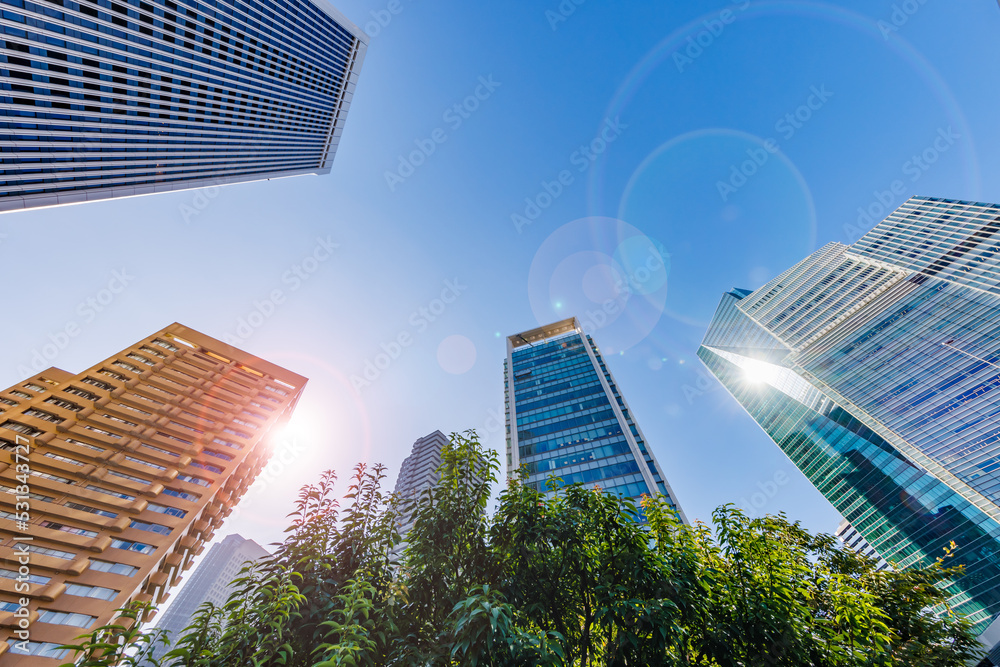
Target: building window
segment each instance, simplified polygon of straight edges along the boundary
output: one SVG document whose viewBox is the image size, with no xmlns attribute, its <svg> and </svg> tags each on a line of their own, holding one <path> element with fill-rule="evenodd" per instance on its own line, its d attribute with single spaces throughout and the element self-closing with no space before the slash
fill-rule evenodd
<svg viewBox="0 0 1000 667">
<path fill-rule="evenodd" d="M 33 437 L 43 434 L 43 431 L 23 423 L 11 420 L 9 420 L 0 425 L 0 426 L 19 433 Z"/>
<path fill-rule="evenodd" d="M 70 595 L 97 599 L 109 601 L 115 599 L 120 592 L 109 588 L 72 583 L 66 583 L 65 595 Z"/>
<path fill-rule="evenodd" d="M 113 365 L 131 372 L 139 375 L 142 371 L 141 369 L 130 364 L 119 360 L 115 360 L 112 364 Z"/>
<path fill-rule="evenodd" d="M 155 365 L 155 363 L 149 359 L 138 354 L 131 352 L 125 355 L 128 358 L 150 366 Z"/>
<path fill-rule="evenodd" d="M 85 488 L 92 491 L 128 500 L 134 501 L 137 497 L 126 493 L 110 490 L 94 485 L 87 485 Z"/>
<path fill-rule="evenodd" d="M 200 462 L 196 461 L 192 461 L 189 465 L 196 468 L 202 469 L 218 474 L 220 474 L 224 472 L 223 468 L 210 464 Z"/>
<path fill-rule="evenodd" d="M 181 491 L 168 487 L 164 489 L 162 493 L 192 502 L 196 502 L 200 500 L 202 496 Z"/>
<path fill-rule="evenodd" d="M 61 461 L 71 464 L 75 466 L 84 466 L 86 463 L 68 457 L 52 453 L 53 452 L 45 452 L 44 455 L 45 457 L 50 458 Z"/>
<path fill-rule="evenodd" d="M 192 441 L 188 440 L 175 436 L 159 431 L 155 434 L 166 439 L 177 441 L 190 446 L 193 444 Z"/>
<path fill-rule="evenodd" d="M 114 548 L 128 551 L 132 551 L 148 555 L 154 553 L 155 549 L 153 546 L 139 542 L 117 539 L 113 538 L 111 545 Z"/>
<path fill-rule="evenodd" d="M 118 514 L 113 512 L 70 501 L 66 501 L 63 505 L 69 508 L 110 518 L 117 518 Z"/>
<path fill-rule="evenodd" d="M 89 628 L 92 623 L 96 620 L 96 617 L 84 614 L 41 609 L 37 620 L 41 623 L 60 625 L 65 625 L 82 628 Z"/>
<path fill-rule="evenodd" d="M 172 529 L 166 526 L 160 524 L 138 520 L 132 520 L 130 523 L 130 528 L 134 528 L 145 531 L 164 535 L 168 535 L 171 533 Z"/>
<path fill-rule="evenodd" d="M 172 420 L 169 424 L 172 426 L 194 432 L 201 434 L 205 433 L 202 430 L 185 425 L 181 423 Z"/>
<path fill-rule="evenodd" d="M 59 476 L 44 472 L 33 470 L 32 473 L 33 475 L 38 477 L 47 479 L 69 485 L 75 484 L 73 480 Z"/>
<path fill-rule="evenodd" d="M 127 382 L 128 378 L 120 374 L 105 368 L 102 368 L 98 373 L 117 380 L 123 382 Z"/>
<path fill-rule="evenodd" d="M 29 583 L 41 585 L 48 584 L 51 580 L 51 578 L 35 574 L 28 574 L 26 579 Z M 17 571 L 0 568 L 0 577 L 11 579 L 24 579 L 26 578 Z"/>
<path fill-rule="evenodd" d="M 243 449 L 242 445 L 226 440 L 217 437 L 213 438 L 213 443 L 220 444 L 232 448 L 239 450 Z"/>
<path fill-rule="evenodd" d="M 148 510 L 175 517 L 183 518 L 187 515 L 187 511 L 172 507 L 160 505 L 156 503 L 148 502 L 146 509 Z"/>
<path fill-rule="evenodd" d="M 179 454 L 151 445 L 143 443 L 141 447 L 149 449 L 165 455 L 168 455 L 174 457 L 179 457 Z"/>
<path fill-rule="evenodd" d="M 151 483 L 150 481 L 115 470 L 109 470 L 109 474 L 142 484 L 147 485 Z"/>
<path fill-rule="evenodd" d="M 26 383 L 22 386 L 38 393 L 44 393 L 46 390 L 46 388 L 34 383 Z"/>
<path fill-rule="evenodd" d="M 200 486 L 207 487 L 211 486 L 211 482 L 205 479 L 185 474 L 186 473 L 179 473 L 176 479 L 179 481 L 191 483 L 195 484 Z"/>
<path fill-rule="evenodd" d="M 126 455 L 125 458 L 126 460 L 161 471 L 165 471 L 166 467 L 138 458 Z"/>
<path fill-rule="evenodd" d="M 166 358 L 166 355 L 160 351 L 145 345 L 139 348 L 141 351 L 159 358 Z"/>
<path fill-rule="evenodd" d="M 123 437 L 121 435 L 115 434 L 102 429 L 98 428 L 88 425 L 84 425 L 83 428 L 85 429 L 113 439 L 120 439 Z"/>
<path fill-rule="evenodd" d="M 153 404 L 159 406 L 163 406 L 166 405 L 162 402 L 140 394 L 134 394 L 133 397 Z M 169 393 L 168 391 L 163 393 Z M 163 391 L 162 389 L 158 391 Z"/>
<path fill-rule="evenodd" d="M 154 339 L 151 343 L 158 346 L 173 352 L 178 351 L 176 350 L 180 349 L 173 345 L 168 342 L 161 339 Z"/>
<path fill-rule="evenodd" d="M 97 379 L 88 376 L 83 379 L 82 382 L 95 386 L 106 391 L 111 391 L 115 389 L 115 386 Z"/>
<path fill-rule="evenodd" d="M 110 414 L 105 414 L 101 415 L 108 419 L 125 425 L 126 426 L 134 428 L 138 426 L 138 424 L 134 422 L 118 417 L 114 416 Z"/>
<path fill-rule="evenodd" d="M 42 527 L 87 537 L 95 537 L 99 534 L 95 531 L 85 529 L 71 526 L 51 521 L 44 521 L 39 524 Z"/>
<path fill-rule="evenodd" d="M 42 501 L 49 502 L 53 501 L 54 497 L 47 496 L 30 490 L 27 495 L 31 498 Z M 24 495 L 22 494 L 18 494 L 16 489 L 4 483 L 0 482 L 0 488 L 13 495 Z"/>
<path fill-rule="evenodd" d="M 64 438 L 65 442 L 83 447 L 94 451 L 101 452 L 107 451 L 105 448 L 100 447 L 71 438 Z"/>
<path fill-rule="evenodd" d="M 286 396 L 289 394 L 285 391 L 269 385 L 265 385 L 265 389 L 281 396 Z"/>
<path fill-rule="evenodd" d="M 125 564 L 112 562 L 91 558 L 90 561 L 90 569 L 92 570 L 120 575 L 130 577 L 134 576 L 138 572 L 140 568 Z"/>
<path fill-rule="evenodd" d="M 75 403 L 54 397 L 49 397 L 43 402 L 55 405 L 58 407 L 78 412 L 82 410 L 82 406 Z"/>
<path fill-rule="evenodd" d="M 62 649 L 59 644 L 44 642 L 28 641 L 24 642 L 11 638 L 6 641 L 10 647 L 9 654 L 14 655 L 33 655 L 46 658 L 50 658 L 62 660 L 70 653 L 70 649 Z M 20 648 L 26 644 L 28 650 L 25 652 Z"/>
<path fill-rule="evenodd" d="M 144 417 L 152 417 L 152 413 L 145 411 L 129 405 L 123 404 L 119 404 L 117 407 L 131 411 L 141 415 Z"/>
<path fill-rule="evenodd" d="M 74 394 L 90 401 L 95 401 L 100 400 L 100 396 L 96 394 L 92 394 L 88 391 L 84 389 L 80 389 L 79 387 L 71 387 L 73 386 L 62 389 L 68 394 Z"/>
<path fill-rule="evenodd" d="M 52 423 L 58 424 L 64 422 L 65 419 L 53 413 L 35 408 L 30 408 L 24 411 L 23 415 L 33 417 Z"/>
<path fill-rule="evenodd" d="M 56 549 L 46 547 L 42 547 L 34 545 L 29 545 L 28 549 L 30 552 L 45 556 L 48 556 L 65 560 L 72 560 L 76 558 L 76 554 Z"/>
</svg>

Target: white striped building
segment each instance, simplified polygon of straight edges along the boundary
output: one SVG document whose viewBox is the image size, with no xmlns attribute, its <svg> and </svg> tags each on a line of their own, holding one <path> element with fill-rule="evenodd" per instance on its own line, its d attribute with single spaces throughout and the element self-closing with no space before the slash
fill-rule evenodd
<svg viewBox="0 0 1000 667">
<path fill-rule="evenodd" d="M 305 174 L 328 174 L 341 136 L 369 38 L 324 0 L 0 0 L 0 211 L 6 211 Z"/>
</svg>

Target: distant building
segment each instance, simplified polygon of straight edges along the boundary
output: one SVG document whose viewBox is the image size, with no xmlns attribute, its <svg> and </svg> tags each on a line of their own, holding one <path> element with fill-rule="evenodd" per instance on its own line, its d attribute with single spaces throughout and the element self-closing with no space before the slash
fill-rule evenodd
<svg viewBox="0 0 1000 667">
<path fill-rule="evenodd" d="M 0 29 L 0 66 L 4 148 L 0 182 L 0 212 L 305 174 L 328 174 L 342 134 L 369 38 L 325 0 L 291 0 L 214 2 L 209 0 L 81 0 L 55 3 L 5 2 Z"/>
<path fill-rule="evenodd" d="M 200 606 L 207 601 L 219 607 L 224 604 L 232 591 L 231 582 L 236 579 L 245 563 L 262 559 L 270 554 L 256 542 L 244 538 L 237 534 L 229 534 L 220 542 L 212 546 L 205 558 L 194 571 L 190 579 L 157 623 L 157 627 L 167 631 L 171 640 L 171 646 L 157 648 L 155 658 L 160 658 L 169 651 L 181 636 Z"/>
<path fill-rule="evenodd" d="M 873 559 L 877 562 L 876 569 L 881 570 L 888 567 L 888 563 L 882 557 L 848 521 L 843 520 L 836 530 L 835 535 L 843 545 L 868 558 Z"/>
<path fill-rule="evenodd" d="M 663 494 L 682 520 L 686 520 L 677 500 L 596 344 L 584 331 L 575 317 L 507 337 L 505 392 L 507 416 L 507 476 L 514 477 L 522 466 L 528 470 L 527 484 L 546 491 L 550 475 L 561 478 L 564 485 L 581 482 L 588 486 L 599 486 L 607 492 L 637 499 L 645 494 Z"/>
<path fill-rule="evenodd" d="M 76 374 L 52 367 L 0 392 L 0 456 L 0 564 L 0 667 L 53 667 L 63 664 L 68 652 L 57 647 L 111 621 L 132 600 L 160 605 L 270 459 L 272 435 L 290 418 L 306 382 L 304 377 L 179 324 L 172 324 Z M 16 635 L 22 598 L 29 602 L 30 641 L 21 641 Z M 26 553 L 30 559 L 28 591 L 16 585 Z M 31 476 L 17 467 L 19 453 Z"/>
<path fill-rule="evenodd" d="M 736 289 L 724 294 L 697 355 L 801 471 L 881 556 L 903 567 L 922 567 L 937 561 L 953 541 L 957 547 L 948 565 L 965 565 L 965 573 L 948 587 L 951 606 L 983 630 L 1000 611 L 1000 260 L 1000 205 L 914 196 L 852 246 L 829 243 L 755 291 Z"/>
<path fill-rule="evenodd" d="M 394 490 L 395 494 L 405 501 L 417 500 L 423 492 L 432 487 L 440 478 L 439 469 L 442 451 L 450 441 L 439 429 L 432 433 L 416 440 L 409 455 L 402 463 Z M 406 535 L 414 525 L 415 508 L 403 513 L 398 522 L 400 534 L 405 546 Z"/>
</svg>

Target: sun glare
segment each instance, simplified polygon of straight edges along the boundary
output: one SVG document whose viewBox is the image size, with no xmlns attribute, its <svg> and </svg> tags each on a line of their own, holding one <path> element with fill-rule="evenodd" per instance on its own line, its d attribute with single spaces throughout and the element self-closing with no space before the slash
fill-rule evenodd
<svg viewBox="0 0 1000 667">
<path fill-rule="evenodd" d="M 778 370 L 768 363 L 756 360 L 747 360 L 743 365 L 744 376 L 749 382 L 757 384 L 767 383 L 773 381 L 776 377 Z"/>
</svg>

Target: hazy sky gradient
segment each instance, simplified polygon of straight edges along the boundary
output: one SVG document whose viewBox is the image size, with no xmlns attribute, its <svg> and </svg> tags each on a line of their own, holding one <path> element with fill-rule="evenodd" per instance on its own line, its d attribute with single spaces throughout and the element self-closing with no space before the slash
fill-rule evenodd
<svg viewBox="0 0 1000 667">
<path fill-rule="evenodd" d="M 393 15 L 386 0 L 339 0 L 338 9 L 374 33 L 332 174 L 1 215 L 0 257 L 8 280 L 0 384 L 12 385 L 54 334 L 75 321 L 81 331 L 51 363 L 75 373 L 175 320 L 219 338 L 238 335 L 242 348 L 311 378 L 298 413 L 300 440 L 279 475 L 262 480 L 218 536 L 235 531 L 264 544 L 279 539 L 296 488 L 332 467 L 345 479 L 356 461 L 386 463 L 389 487 L 416 437 L 476 427 L 492 447 L 503 450 L 502 420 L 504 336 L 565 317 L 601 311 L 601 302 L 622 293 L 614 282 L 632 273 L 630 299 L 593 333 L 689 518 L 708 519 L 714 506 L 733 501 L 760 512 L 784 512 L 813 530 L 832 531 L 840 518 L 727 393 L 706 376 L 694 353 L 722 293 L 735 286 L 754 289 L 825 242 L 852 242 L 875 221 L 858 223 L 858 208 L 895 207 L 911 194 L 1000 202 L 1000 133 L 997 128 L 1000 8 L 988 1 L 738 2 L 611 3 L 587 0 L 562 18 L 558 3 L 483 3 L 400 0 Z M 129 285 L 99 312 L 78 307 L 106 287 L 115 271 L 124 271 Z M 410 173 L 399 161 L 431 143 L 435 150 Z M 510 216 L 534 214 L 525 198 L 548 206 L 520 230 Z M 665 261 L 644 280 L 638 267 L 653 251 Z M 604 133 L 603 150 L 591 160 L 580 148 Z M 774 492 L 762 507 L 749 507 L 760 485 Z M 745 183 L 731 171 L 756 158 Z M 384 365 L 361 387 L 367 362 Z M 280 289 L 280 304 L 265 304 Z"/>
</svg>

